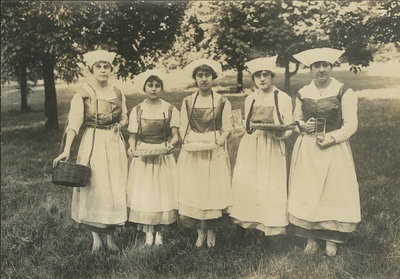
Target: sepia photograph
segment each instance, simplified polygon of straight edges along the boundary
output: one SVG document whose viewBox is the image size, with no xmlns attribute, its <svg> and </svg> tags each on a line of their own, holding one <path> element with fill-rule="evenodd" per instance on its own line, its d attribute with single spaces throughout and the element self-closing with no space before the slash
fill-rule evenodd
<svg viewBox="0 0 400 279">
<path fill-rule="evenodd" d="M 1 279 L 109 278 L 118 279 L 224 279 L 398 279 L 400 274 L 400 2 L 392 0 L 295 1 L 291 0 L 244 1 L 143 1 L 38 1 L 6 0 L 1 2 Z"/>
</svg>

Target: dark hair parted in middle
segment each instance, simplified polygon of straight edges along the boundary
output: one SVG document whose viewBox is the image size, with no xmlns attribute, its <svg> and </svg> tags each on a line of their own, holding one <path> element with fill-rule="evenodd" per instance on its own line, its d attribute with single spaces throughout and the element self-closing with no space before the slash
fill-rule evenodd
<svg viewBox="0 0 400 279">
<path fill-rule="evenodd" d="M 217 73 L 213 70 L 213 68 L 205 64 L 197 67 L 193 70 L 192 77 L 195 81 L 197 73 L 200 71 L 206 71 L 211 73 L 212 74 L 212 78 L 213 80 L 217 78 L 218 77 Z"/>
<path fill-rule="evenodd" d="M 271 75 L 271 78 L 274 78 L 275 77 L 275 73 L 271 71 L 267 70 L 259 70 L 261 71 L 257 71 L 253 73 L 251 77 L 252 77 L 252 81 L 254 82 L 254 79 L 255 75 L 260 75 L 264 72 L 267 72 L 270 77 Z"/>
<path fill-rule="evenodd" d="M 110 66 L 112 72 L 114 67 L 110 62 L 106 61 L 98 61 L 96 62 L 90 67 L 89 66 L 89 71 L 92 75 L 93 73 L 93 68 L 97 65 L 102 63 L 107 64 Z"/>
<path fill-rule="evenodd" d="M 143 86 L 143 92 L 146 92 L 145 88 L 147 83 L 150 82 L 151 82 L 155 81 L 160 83 L 161 85 L 161 90 L 165 89 L 164 88 L 164 85 L 162 80 L 157 76 L 155 75 L 151 75 L 145 82 Z"/>
<path fill-rule="evenodd" d="M 313 62 L 310 66 L 310 70 L 312 70 L 313 66 L 315 67 L 315 65 L 318 65 L 322 63 L 329 63 L 331 69 L 333 68 L 333 64 L 327 61 L 315 61 L 317 62 Z"/>
</svg>

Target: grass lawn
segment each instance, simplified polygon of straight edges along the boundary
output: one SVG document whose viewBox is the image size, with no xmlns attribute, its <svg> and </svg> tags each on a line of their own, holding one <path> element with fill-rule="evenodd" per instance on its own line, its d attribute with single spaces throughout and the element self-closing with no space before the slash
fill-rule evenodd
<svg viewBox="0 0 400 279">
<path fill-rule="evenodd" d="M 248 231 L 246 245 L 238 245 L 235 227 L 218 230 L 217 245 L 213 249 L 193 247 L 197 236 L 195 230 L 175 228 L 166 233 L 164 246 L 155 248 L 143 248 L 144 235 L 130 228 L 125 228 L 116 233 L 117 244 L 122 250 L 118 253 L 102 252 L 98 254 L 90 254 L 92 242 L 91 233 L 75 228 L 70 217 L 70 203 L 73 189 L 52 185 L 51 180 L 51 162 L 58 154 L 62 131 L 48 133 L 44 131 L 42 106 L 33 106 L 29 114 L 22 114 L 13 108 L 2 113 L 1 213 L 1 278 L 285 278 L 290 279 L 319 278 L 349 278 L 390 279 L 400 278 L 400 177 L 399 173 L 400 99 L 378 99 L 372 100 L 359 98 L 359 130 L 351 139 L 351 143 L 360 187 L 362 214 L 362 221 L 348 243 L 340 246 L 336 257 L 331 258 L 324 255 L 324 244 L 315 255 L 303 255 L 305 241 L 290 234 L 283 236 L 272 237 L 268 244 L 264 242 L 261 234 L 257 231 Z M 400 81 L 392 77 L 356 76 L 347 72 L 338 72 L 334 76 L 356 90 L 382 89 L 383 94 L 387 88 L 399 87 Z M 73 86 L 59 86 L 58 93 L 60 124 L 62 126 L 69 108 L 69 101 L 73 93 Z M 230 139 L 230 155 L 233 166 L 235 162 L 236 152 L 242 132 L 236 131 Z M 292 89 L 296 90 L 311 80 L 309 74 L 301 73 L 292 78 Z M 182 98 L 190 93 L 166 93 L 164 99 L 180 108 Z M 129 110 L 144 97 L 131 93 L 127 92 L 127 105 Z M 244 97 L 228 96 L 234 108 L 243 108 Z M 227 76 L 218 83 L 222 88 L 235 82 L 235 76 Z M 295 135 L 287 140 L 288 150 L 293 147 Z M 283 80 L 278 76 L 275 82 L 281 89 Z M 246 87 L 252 84 L 246 75 Z M 74 145 L 74 155 L 78 144 L 78 139 Z"/>
</svg>

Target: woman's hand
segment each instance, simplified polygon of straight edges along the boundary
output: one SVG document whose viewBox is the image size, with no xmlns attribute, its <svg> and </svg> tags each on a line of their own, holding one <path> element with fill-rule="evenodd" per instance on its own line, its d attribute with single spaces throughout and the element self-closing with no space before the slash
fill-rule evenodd
<svg viewBox="0 0 400 279">
<path fill-rule="evenodd" d="M 136 148 L 134 147 L 129 147 L 127 151 L 127 154 L 132 157 L 137 157 L 135 156 L 134 155 L 134 151 L 136 151 Z"/>
<path fill-rule="evenodd" d="M 316 121 L 314 117 L 312 117 L 300 127 L 303 129 L 301 130 L 309 134 L 314 133 L 315 131 L 316 125 Z"/>
<path fill-rule="evenodd" d="M 317 139 L 317 143 L 321 149 L 325 149 L 330 147 L 336 144 L 336 139 L 331 136 L 326 136 L 322 139 Z"/>
<path fill-rule="evenodd" d="M 58 157 L 53 160 L 53 168 L 57 167 L 59 161 L 63 159 L 65 159 L 67 161 L 69 158 L 69 153 L 71 152 L 64 150 Z"/>
<path fill-rule="evenodd" d="M 219 146 L 223 146 L 225 143 L 231 132 L 229 131 L 223 131 L 221 135 L 217 138 L 216 142 Z"/>
<path fill-rule="evenodd" d="M 174 146 L 171 142 L 171 141 L 167 143 L 167 151 L 166 155 L 169 155 L 173 153 L 175 147 Z"/>
<path fill-rule="evenodd" d="M 223 146 L 225 143 L 225 137 L 219 137 L 216 141 L 216 142 L 219 146 Z"/>
</svg>

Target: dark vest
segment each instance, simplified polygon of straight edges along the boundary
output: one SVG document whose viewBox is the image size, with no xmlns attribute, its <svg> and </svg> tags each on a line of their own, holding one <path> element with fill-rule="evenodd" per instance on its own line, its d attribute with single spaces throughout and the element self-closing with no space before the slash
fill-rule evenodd
<svg viewBox="0 0 400 279">
<path fill-rule="evenodd" d="M 98 120 L 97 127 L 101 129 L 102 128 L 109 128 L 111 124 L 119 122 L 121 117 L 122 111 L 122 92 L 118 87 L 114 87 L 114 91 L 116 92 L 117 98 L 112 99 L 108 100 L 97 99 L 98 114 L 97 119 Z M 79 87 L 76 91 L 82 97 L 84 104 L 84 120 L 85 124 L 89 127 L 93 127 L 95 125 L 96 111 L 96 99 L 91 96 L 83 87 Z"/>
<path fill-rule="evenodd" d="M 251 104 L 249 110 L 246 121 L 246 131 L 249 135 L 250 134 L 254 133 L 255 129 L 251 129 L 250 126 L 250 122 L 257 123 L 269 123 L 274 124 L 274 110 L 276 110 L 278 118 L 280 124 L 284 124 L 284 123 L 281 116 L 279 107 L 278 103 L 278 99 L 279 91 L 275 89 L 274 94 L 274 101 L 275 107 L 271 106 L 254 106 L 255 100 L 256 99 L 253 99 Z"/>
<path fill-rule="evenodd" d="M 225 104 L 227 100 L 225 97 L 221 97 L 221 98 L 215 108 L 191 108 L 192 99 L 192 95 L 191 97 L 185 99 L 186 108 L 188 116 L 190 127 L 194 132 L 199 133 L 204 133 L 212 131 L 218 131 L 222 129 L 222 117 Z"/>
<path fill-rule="evenodd" d="M 170 122 L 171 122 L 173 106 L 170 104 L 168 111 L 168 116 L 164 119 L 146 119 L 141 117 L 142 111 L 141 104 L 136 106 L 136 110 L 138 123 L 138 138 L 141 142 L 153 144 L 158 144 L 166 141 L 171 137 Z"/>
<path fill-rule="evenodd" d="M 343 124 L 342 113 L 341 101 L 343 96 L 347 90 L 343 85 L 339 91 L 338 95 L 315 100 L 316 99 L 304 98 L 301 97 L 299 92 L 297 96 L 301 102 L 302 106 L 303 119 L 306 123 L 311 117 L 318 118 L 326 118 L 326 132 L 331 132 L 340 129 Z"/>
</svg>

